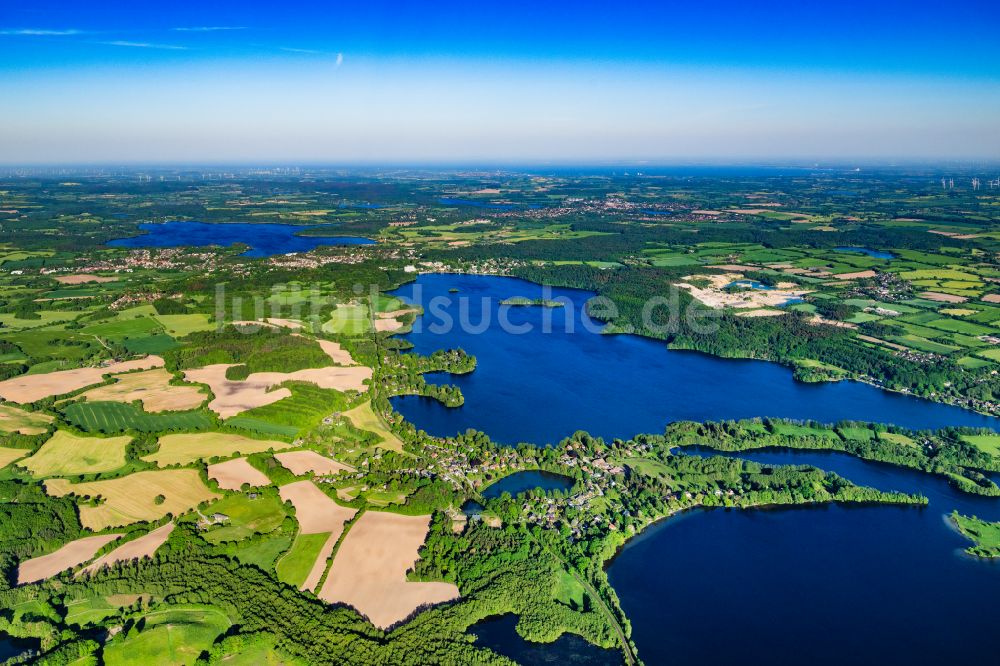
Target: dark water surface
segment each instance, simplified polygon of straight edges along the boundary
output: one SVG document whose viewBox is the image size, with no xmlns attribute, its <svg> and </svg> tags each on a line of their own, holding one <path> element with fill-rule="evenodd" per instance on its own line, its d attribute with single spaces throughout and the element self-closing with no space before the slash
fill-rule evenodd
<svg viewBox="0 0 1000 666">
<path fill-rule="evenodd" d="M 836 664 L 852 663 L 893 664 L 998 663 L 1000 633 L 996 629 L 1000 596 L 1000 563 L 975 559 L 960 553 L 969 544 L 945 519 L 953 509 L 995 520 L 1000 519 L 1000 500 L 962 494 L 937 477 L 832 453 L 766 450 L 730 455 L 767 464 L 809 464 L 838 473 L 860 484 L 925 494 L 931 503 L 925 508 L 839 505 L 768 510 L 694 511 L 658 524 L 627 544 L 608 569 L 609 577 L 633 626 L 633 637 L 645 663 Z M 713 455 L 712 451 L 681 449 L 699 455 Z"/>
<path fill-rule="evenodd" d="M 585 317 L 582 307 L 592 293 L 578 290 L 548 288 L 513 278 L 428 273 L 392 293 L 426 308 L 407 337 L 418 353 L 429 354 L 438 349 L 461 347 L 478 358 L 478 368 L 466 376 L 426 375 L 429 382 L 458 384 L 466 399 L 461 408 L 447 408 L 434 400 L 413 396 L 392 398 L 395 408 L 419 428 L 443 437 L 476 427 L 502 443 L 554 443 L 580 429 L 606 438 L 628 437 L 641 432 L 661 432 L 668 422 L 685 419 L 703 421 L 765 416 L 815 420 L 828 423 L 846 419 L 891 423 L 916 430 L 956 425 L 996 428 L 999 420 L 959 408 L 897 394 L 856 382 L 809 384 L 795 381 L 791 369 L 769 362 L 718 358 L 699 353 L 669 350 L 662 342 L 630 335 L 601 335 L 599 324 Z M 500 300 L 516 296 L 564 300 L 567 306 L 556 308 L 500 306 Z M 552 332 L 543 332 L 547 321 Z"/>
<path fill-rule="evenodd" d="M 297 234 L 312 227 L 284 224 L 254 224 L 236 223 L 214 224 L 195 222 L 166 222 L 139 225 L 139 229 L 148 232 L 142 235 L 109 241 L 108 245 L 122 247 L 179 247 L 228 246 L 238 243 L 249 245 L 251 249 L 242 254 L 248 257 L 262 257 L 295 252 L 304 252 L 326 245 L 349 245 L 372 244 L 376 241 L 367 238 L 344 236 L 302 236 Z"/>
<path fill-rule="evenodd" d="M 506 491 L 513 496 L 532 490 L 539 489 L 543 491 L 558 490 L 568 490 L 575 484 L 572 478 L 563 475 L 542 471 L 534 470 L 519 472 L 509 475 L 487 487 L 482 493 L 484 499 L 491 499 L 499 497 Z"/>
<path fill-rule="evenodd" d="M 874 258 L 887 259 L 891 260 L 896 258 L 895 254 L 883 251 L 873 250 L 862 247 L 849 247 L 844 246 L 832 248 L 838 252 L 859 253 Z"/>
<path fill-rule="evenodd" d="M 470 627 L 468 631 L 477 637 L 476 644 L 485 647 L 527 666 L 546 665 L 560 666 L 564 664 L 576 666 L 619 666 L 624 662 L 620 651 L 603 649 L 590 644 L 584 639 L 573 634 L 564 634 L 553 643 L 537 643 L 526 641 L 516 632 L 517 616 L 509 614 L 498 617 L 486 619 Z"/>
</svg>

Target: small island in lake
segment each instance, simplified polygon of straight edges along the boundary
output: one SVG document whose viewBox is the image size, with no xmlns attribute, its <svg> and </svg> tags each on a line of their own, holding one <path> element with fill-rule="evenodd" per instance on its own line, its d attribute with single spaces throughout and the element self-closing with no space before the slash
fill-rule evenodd
<svg viewBox="0 0 1000 666">
<path fill-rule="evenodd" d="M 550 308 L 565 307 L 565 302 L 557 300 L 539 298 L 533 299 L 522 297 L 510 297 L 501 301 L 501 305 L 512 306 L 536 306 Z"/>
<path fill-rule="evenodd" d="M 974 516 L 969 517 L 953 512 L 951 518 L 962 535 L 975 543 L 965 550 L 969 554 L 984 558 L 995 558 L 1000 557 L 1000 522 L 988 522 Z"/>
</svg>

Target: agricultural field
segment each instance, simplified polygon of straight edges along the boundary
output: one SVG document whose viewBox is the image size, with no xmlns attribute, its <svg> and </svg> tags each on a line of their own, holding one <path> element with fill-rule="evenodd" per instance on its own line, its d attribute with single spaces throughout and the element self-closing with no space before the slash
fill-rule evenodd
<svg viewBox="0 0 1000 666">
<path fill-rule="evenodd" d="M 215 458 L 229 458 L 240 454 L 245 455 L 265 451 L 289 448 L 290 444 L 274 440 L 256 439 L 229 433 L 208 432 L 204 433 L 183 433 L 166 435 L 158 439 L 159 448 L 156 452 L 143 458 L 162 467 L 174 465 L 184 465 L 200 460 L 209 460 Z"/>
<path fill-rule="evenodd" d="M 81 397 L 91 402 L 112 401 L 126 403 L 140 401 L 145 412 L 185 411 L 197 408 L 207 397 L 199 387 L 187 385 L 174 385 L 170 383 L 173 378 L 172 374 L 164 369 L 160 368 L 151 370 L 115 376 L 114 383 L 86 391 Z"/>
<path fill-rule="evenodd" d="M 272 492 L 259 492 L 253 498 L 243 494 L 229 495 L 211 504 L 204 513 L 209 515 L 218 513 L 227 516 L 227 520 L 205 532 L 205 539 L 212 543 L 219 543 L 225 541 L 239 541 L 255 534 L 266 534 L 272 532 L 280 526 L 287 514 L 283 503 L 276 493 Z"/>
<path fill-rule="evenodd" d="M 224 613 L 210 606 L 186 605 L 175 605 L 144 614 L 139 622 L 107 644 L 104 651 L 104 662 L 110 666 L 127 665 L 145 666 L 152 663 L 162 662 L 187 665 L 194 664 L 202 652 L 211 646 L 215 639 L 226 631 L 232 623 Z"/>
<path fill-rule="evenodd" d="M 131 430 L 151 433 L 169 431 L 204 430 L 214 425 L 211 416 L 203 411 L 194 411 L 149 413 L 131 403 L 86 401 L 71 403 L 62 410 L 63 416 L 67 422 L 86 432 L 114 433 Z"/>
<path fill-rule="evenodd" d="M 331 603 L 345 603 L 354 607 L 378 627 L 386 628 L 404 619 L 421 605 L 440 603 L 457 599 L 459 595 L 457 587 L 449 583 L 407 581 L 406 573 L 418 558 L 418 551 L 426 536 L 431 516 L 409 516 L 368 510 L 352 525 L 339 549 L 327 578 L 318 594 L 320 598 Z"/>
<path fill-rule="evenodd" d="M 44 484 L 49 495 L 60 497 L 70 495 L 78 498 L 81 525 L 94 531 L 146 521 L 156 521 L 170 514 L 179 515 L 191 510 L 201 502 L 220 497 L 205 486 L 197 471 L 189 469 L 155 471 L 141 471 L 119 478 L 87 482 L 72 483 L 63 479 L 49 479 Z M 100 496 L 104 501 L 97 505 L 88 504 L 83 498 Z"/>
<path fill-rule="evenodd" d="M 126 449 L 131 440 L 129 436 L 111 437 L 79 436 L 64 430 L 58 430 L 42 446 L 39 450 L 18 464 L 34 476 L 39 477 L 64 476 L 109 472 L 122 468 L 126 463 Z"/>
<path fill-rule="evenodd" d="M 46 432 L 55 418 L 51 415 L 35 412 L 30 412 L 8 405 L 0 405 L 0 430 L 7 432 L 15 432 L 26 435 L 37 435 Z"/>
</svg>

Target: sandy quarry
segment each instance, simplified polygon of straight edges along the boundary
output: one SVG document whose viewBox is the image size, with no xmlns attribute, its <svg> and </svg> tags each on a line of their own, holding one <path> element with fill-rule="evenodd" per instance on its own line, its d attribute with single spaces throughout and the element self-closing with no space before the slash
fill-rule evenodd
<svg viewBox="0 0 1000 666">
<path fill-rule="evenodd" d="M 65 545 L 51 554 L 31 559 L 21 563 L 18 568 L 17 575 L 17 581 L 19 585 L 43 580 L 83 563 L 90 559 L 106 544 L 122 536 L 121 534 L 111 534 L 87 537 L 75 540 Z"/>
<path fill-rule="evenodd" d="M 297 476 L 311 472 L 319 476 L 332 475 L 342 471 L 356 471 L 353 467 L 329 458 L 310 450 L 294 451 L 277 453 L 273 456 L 286 468 Z"/>
<path fill-rule="evenodd" d="M 318 596 L 328 602 L 350 604 L 369 619 L 375 626 L 385 629 L 405 619 L 422 605 L 439 603 L 459 598 L 458 588 L 454 584 L 439 582 L 408 582 L 406 575 L 418 558 L 418 551 L 425 540 L 432 516 L 406 516 L 385 512 L 367 511 L 351 528 L 341 545 L 329 574 Z"/>
<path fill-rule="evenodd" d="M 117 563 L 129 561 L 153 556 L 158 548 L 166 542 L 175 527 L 174 523 L 170 522 L 150 532 L 143 536 L 125 543 L 99 558 L 77 573 L 77 577 L 86 574 L 94 573 L 103 567 L 110 567 Z"/>
<path fill-rule="evenodd" d="M 744 279 L 741 274 L 737 274 L 702 276 L 712 283 L 708 286 L 703 288 L 697 287 L 689 283 L 677 283 L 679 287 L 687 289 L 696 299 L 713 308 L 739 308 L 758 309 L 778 307 L 785 304 L 788 300 L 801 297 L 810 292 L 806 290 L 794 289 L 744 289 L 731 292 L 725 291 L 725 287 L 735 281 Z M 693 275 L 684 279 L 693 279 Z"/>
<path fill-rule="evenodd" d="M 74 285 L 93 282 L 96 283 L 114 282 L 118 278 L 106 276 L 100 276 L 92 274 L 72 274 L 53 278 L 61 284 Z"/>
<path fill-rule="evenodd" d="M 299 481 L 280 487 L 279 493 L 282 500 L 291 502 L 296 510 L 296 519 L 299 524 L 299 531 L 303 534 L 336 533 L 338 537 L 342 533 L 344 524 L 355 515 L 356 509 L 341 506 L 325 494 L 311 481 Z"/>
<path fill-rule="evenodd" d="M 230 490 L 239 490 L 245 482 L 252 487 L 258 487 L 270 485 L 270 480 L 265 474 L 255 468 L 244 458 L 236 458 L 231 460 L 215 464 L 209 465 L 207 469 L 208 477 L 215 480 L 221 489 Z"/>
<path fill-rule="evenodd" d="M 0 382 L 0 398 L 21 404 L 30 403 L 51 396 L 66 394 L 91 385 L 101 383 L 105 375 L 162 367 L 165 363 L 160 356 L 149 356 L 143 359 L 115 363 L 100 367 L 89 367 L 32 375 L 19 376 Z"/>
<path fill-rule="evenodd" d="M 92 401 L 106 401 L 129 402 L 140 400 L 146 412 L 181 411 L 197 408 L 207 397 L 201 388 L 196 386 L 176 386 L 169 383 L 174 376 L 164 368 L 157 368 L 151 370 L 123 375 L 116 377 L 115 383 L 95 388 L 83 394 L 86 399 Z"/>
<path fill-rule="evenodd" d="M 313 368 L 300 370 L 291 373 L 269 372 L 252 373 L 243 381 L 227 380 L 224 373 L 232 364 L 214 364 L 202 368 L 185 371 L 185 379 L 191 382 L 208 384 L 215 397 L 207 406 L 225 419 L 251 409 L 276 402 L 291 395 L 287 388 L 270 389 L 287 381 L 300 381 L 313 383 L 322 388 L 343 391 L 352 390 L 363 392 L 366 388 L 364 382 L 372 378 L 372 370 L 365 366 Z"/>
</svg>

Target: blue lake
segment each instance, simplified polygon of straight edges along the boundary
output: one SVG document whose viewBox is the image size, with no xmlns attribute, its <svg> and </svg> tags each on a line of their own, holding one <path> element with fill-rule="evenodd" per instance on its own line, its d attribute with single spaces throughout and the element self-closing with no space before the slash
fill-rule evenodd
<svg viewBox="0 0 1000 666">
<path fill-rule="evenodd" d="M 535 470 L 516 472 L 488 486 L 482 493 L 484 499 L 491 499 L 499 497 L 506 491 L 513 496 L 529 491 L 538 489 L 546 492 L 552 490 L 569 490 L 574 484 L 574 480 L 564 475 Z"/>
<path fill-rule="evenodd" d="M 834 453 L 765 450 L 731 455 L 771 465 L 808 464 L 833 471 L 860 484 L 925 494 L 930 502 L 926 508 L 834 505 L 770 510 L 718 510 L 689 512 L 652 527 L 628 543 L 608 568 L 609 577 L 631 622 L 639 654 L 646 663 L 847 664 L 953 664 L 957 648 L 963 661 L 995 664 L 1000 648 L 996 606 L 1000 593 L 1000 563 L 979 560 L 960 553 L 969 544 L 945 520 L 953 509 L 993 520 L 1000 518 L 1000 500 L 964 495 L 939 478 Z M 693 451 L 697 455 L 713 455 L 709 450 Z M 718 640 L 724 626 L 725 640 Z"/>
<path fill-rule="evenodd" d="M 486 619 L 470 627 L 468 632 L 476 636 L 476 645 L 486 647 L 519 663 L 532 666 L 550 664 L 554 666 L 572 665 L 581 666 L 620 666 L 623 662 L 621 653 L 616 650 L 602 649 L 573 634 L 564 634 L 553 643 L 535 643 L 524 640 L 516 631 L 517 616 L 510 614 Z"/>
<path fill-rule="evenodd" d="M 740 280 L 736 280 L 730 283 L 726 286 L 733 287 L 742 287 L 747 289 L 770 290 L 776 289 L 775 287 L 754 280 L 742 279 Z"/>
<path fill-rule="evenodd" d="M 889 260 L 897 258 L 895 254 L 883 251 L 873 250 L 861 247 L 835 247 L 833 251 L 841 252 L 863 254 L 873 258 L 885 259 Z"/>
<path fill-rule="evenodd" d="M 302 236 L 297 234 L 312 227 L 283 224 L 255 224 L 237 223 L 215 224 L 196 222 L 141 223 L 138 228 L 148 233 L 137 236 L 109 241 L 109 246 L 139 248 L 144 247 L 182 247 L 229 246 L 239 243 L 249 245 L 250 249 L 242 255 L 249 257 L 262 257 L 295 252 L 304 252 L 326 245 L 351 245 L 374 244 L 373 239 L 345 236 Z"/>
<path fill-rule="evenodd" d="M 463 206 L 501 211 L 503 212 L 513 210 L 517 206 L 510 204 L 497 204 L 486 201 L 464 199 L 456 198 L 443 197 L 438 199 L 439 204 L 450 206 Z"/>
<path fill-rule="evenodd" d="M 795 381 L 790 369 L 769 362 L 715 358 L 701 353 L 669 350 L 662 342 L 629 335 L 603 335 L 584 328 L 588 323 L 597 331 L 600 326 L 586 318 L 582 307 L 592 293 L 568 289 L 551 289 L 513 278 L 429 273 L 392 293 L 425 308 L 426 314 L 416 320 L 413 331 L 405 336 L 421 355 L 440 349 L 460 347 L 478 358 L 478 369 L 467 375 L 427 374 L 427 381 L 458 384 L 465 397 L 465 406 L 450 409 L 431 399 L 411 396 L 393 398 L 393 406 L 416 426 L 441 437 L 476 428 L 502 443 L 554 443 L 580 429 L 605 438 L 628 437 L 641 432 L 661 432 L 667 423 L 678 420 L 719 420 L 766 416 L 834 422 L 845 419 L 892 423 L 917 430 L 956 425 L 996 428 L 999 420 L 954 407 L 889 392 L 858 382 L 808 384 Z M 553 308 L 500 306 L 502 299 L 515 296 L 564 300 L 566 307 Z"/>
</svg>

